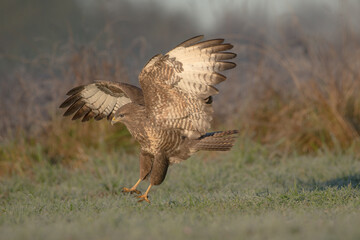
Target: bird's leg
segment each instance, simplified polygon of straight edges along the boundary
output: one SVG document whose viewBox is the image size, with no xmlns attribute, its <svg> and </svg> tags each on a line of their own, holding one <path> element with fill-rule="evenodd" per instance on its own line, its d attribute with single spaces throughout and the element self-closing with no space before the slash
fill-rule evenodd
<svg viewBox="0 0 360 240">
<path fill-rule="evenodd" d="M 169 164 L 169 162 L 165 155 L 161 153 L 160 153 L 156 155 L 155 154 L 153 164 L 151 170 L 150 180 L 150 184 L 148 188 L 144 194 L 140 196 L 137 197 L 140 198 L 139 202 L 146 200 L 149 204 L 150 202 L 148 198 L 148 193 L 153 185 L 158 185 L 162 183 L 166 175 Z"/>
<path fill-rule="evenodd" d="M 150 190 L 152 186 L 152 184 L 150 184 L 146 191 L 143 195 L 139 196 L 137 196 L 140 200 L 137 202 L 141 202 L 145 200 L 146 202 L 150 203 L 149 199 L 148 198 L 148 193 Z"/>
<path fill-rule="evenodd" d="M 129 193 L 133 194 L 131 193 L 141 194 L 141 192 L 135 188 L 137 188 L 137 187 L 140 183 L 142 179 L 139 179 L 135 185 L 129 189 L 129 188 L 124 187 L 122 191 L 124 193 Z"/>
</svg>

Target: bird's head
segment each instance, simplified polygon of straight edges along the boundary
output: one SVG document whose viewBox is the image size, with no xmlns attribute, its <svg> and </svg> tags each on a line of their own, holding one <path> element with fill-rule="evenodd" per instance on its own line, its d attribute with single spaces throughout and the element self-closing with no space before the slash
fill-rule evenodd
<svg viewBox="0 0 360 240">
<path fill-rule="evenodd" d="M 143 115 L 144 113 L 144 107 L 140 105 L 132 103 L 128 103 L 118 109 L 111 120 L 111 124 L 113 125 L 119 122 L 123 123 L 127 125 L 129 124 L 127 123 L 133 123 L 137 121 L 139 119 L 143 119 L 142 113 Z"/>
<path fill-rule="evenodd" d="M 114 115 L 112 119 L 111 120 L 111 125 L 113 125 L 119 122 L 122 122 L 122 120 L 125 116 L 126 115 L 122 113 L 118 113 L 118 110 Z"/>
<path fill-rule="evenodd" d="M 116 111 L 112 119 L 111 120 L 111 125 L 113 125 L 120 122 L 123 123 L 124 123 L 129 116 L 129 113 L 127 111 L 123 111 L 125 110 L 121 108 L 119 109 L 117 110 L 119 111 Z"/>
</svg>

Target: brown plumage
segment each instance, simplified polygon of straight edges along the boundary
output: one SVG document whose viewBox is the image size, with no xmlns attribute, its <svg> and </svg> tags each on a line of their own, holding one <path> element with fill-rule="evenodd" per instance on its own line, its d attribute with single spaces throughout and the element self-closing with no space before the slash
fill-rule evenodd
<svg viewBox="0 0 360 240">
<path fill-rule="evenodd" d="M 166 175 L 168 167 L 171 163 L 176 163 L 187 159 L 194 153 L 201 150 L 216 151 L 228 151 L 233 146 L 237 130 L 206 133 L 212 119 L 212 96 L 219 91 L 213 86 L 227 79 L 218 72 L 236 67 L 235 63 L 224 61 L 235 58 L 236 54 L 223 51 L 230 50 L 233 46 L 229 44 L 224 44 L 222 38 L 199 42 L 204 36 L 197 36 L 182 43 L 164 55 L 159 54 L 150 59 L 139 75 L 141 89 L 130 84 L 102 81 L 98 81 L 94 83 L 73 88 L 66 94 L 70 96 L 61 104 L 59 108 L 68 108 L 64 114 L 66 116 L 74 114 L 73 120 L 81 118 L 84 122 L 92 118 L 99 120 L 105 117 L 113 123 L 121 122 L 125 124 L 131 134 L 141 144 L 140 163 L 140 177 L 137 183 L 131 188 L 124 188 L 123 192 L 140 193 L 136 188 L 142 180 L 149 179 L 150 184 L 145 194 L 139 196 L 140 201 L 144 200 L 148 202 L 148 193 L 151 187 L 162 183 Z"/>
</svg>

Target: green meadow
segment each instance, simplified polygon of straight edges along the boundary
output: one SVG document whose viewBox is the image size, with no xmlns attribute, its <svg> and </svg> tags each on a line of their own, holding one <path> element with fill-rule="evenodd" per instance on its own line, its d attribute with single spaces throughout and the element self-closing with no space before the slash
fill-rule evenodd
<svg viewBox="0 0 360 240">
<path fill-rule="evenodd" d="M 0 239 L 142 239 L 308 239 L 360 239 L 360 162 L 358 157 L 350 151 L 340 154 L 322 152 L 314 156 L 282 156 L 272 155 L 260 146 L 240 140 L 232 152 L 224 153 L 204 153 L 196 155 L 185 162 L 171 167 L 166 179 L 162 185 L 153 188 L 150 194 L 151 205 L 145 202 L 138 203 L 134 195 L 123 194 L 120 189 L 131 186 L 138 179 L 138 155 L 120 151 L 107 154 L 94 154 L 81 168 L 73 169 L 44 161 L 35 165 L 32 172 L 24 175 L 18 174 L 2 179 L 0 187 Z M 140 185 L 140 190 L 144 191 L 149 183 L 145 182 Z M 87 152 L 91 156 L 94 149 Z"/>
</svg>

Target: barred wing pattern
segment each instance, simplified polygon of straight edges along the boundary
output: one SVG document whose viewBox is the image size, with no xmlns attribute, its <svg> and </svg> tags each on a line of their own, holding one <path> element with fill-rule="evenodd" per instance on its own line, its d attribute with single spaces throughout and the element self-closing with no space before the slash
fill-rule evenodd
<svg viewBox="0 0 360 240">
<path fill-rule="evenodd" d="M 224 39 L 216 39 L 199 42 L 204 36 L 197 36 L 182 43 L 165 55 L 157 55 L 150 60 L 139 75 L 139 79 L 144 95 L 145 105 L 150 118 L 154 120 L 156 124 L 164 128 L 173 128 L 182 129 L 189 136 L 194 133 L 199 134 L 203 134 L 209 128 L 213 110 L 211 104 L 212 100 L 211 96 L 217 94 L 218 90 L 213 86 L 227 79 L 226 77 L 217 72 L 233 68 L 237 65 L 231 62 L 223 61 L 235 58 L 236 54 L 224 51 L 231 49 L 232 45 L 223 43 Z"/>
<path fill-rule="evenodd" d="M 66 94 L 70 96 L 60 105 L 60 108 L 68 108 L 64 115 L 67 116 L 74 114 L 72 120 L 82 118 L 82 122 L 88 121 L 92 118 L 100 120 L 106 117 L 109 121 L 120 107 L 130 102 L 134 102 L 141 105 L 144 105 L 144 101 L 142 91 L 140 88 L 129 84 L 104 81 L 96 81 L 95 83 L 79 86 L 72 89 Z"/>
</svg>

